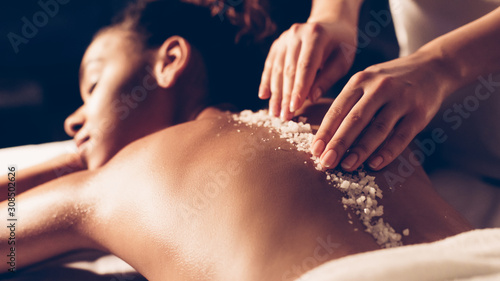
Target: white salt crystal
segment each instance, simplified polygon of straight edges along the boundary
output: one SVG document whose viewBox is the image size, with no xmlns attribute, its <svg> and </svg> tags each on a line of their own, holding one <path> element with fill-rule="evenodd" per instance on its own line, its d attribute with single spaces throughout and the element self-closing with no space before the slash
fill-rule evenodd
<svg viewBox="0 0 500 281">
<path fill-rule="evenodd" d="M 349 188 L 350 184 L 348 181 L 343 181 L 341 185 L 340 184 L 340 188 L 345 189 Z"/>
<path fill-rule="evenodd" d="M 358 169 L 357 173 L 343 173 L 339 171 L 328 170 L 324 171 L 321 165 L 318 157 L 310 156 L 315 165 L 315 169 L 326 174 L 326 179 L 328 183 L 342 191 L 344 195 L 342 202 L 344 208 L 350 208 L 358 215 L 361 222 L 366 228 L 365 231 L 371 234 L 378 244 L 385 248 L 398 246 L 402 245 L 401 240 L 401 236 L 387 223 L 381 217 L 384 213 L 382 205 L 378 205 L 376 198 L 383 198 L 382 191 L 375 182 L 375 177 L 366 174 L 364 170 Z M 314 138 L 310 124 L 305 124 L 306 120 L 299 118 L 299 123 L 291 121 L 285 122 L 278 118 L 270 116 L 266 111 L 262 110 L 254 113 L 249 110 L 245 110 L 238 114 L 232 115 L 233 119 L 239 123 L 243 122 L 249 125 L 256 124 L 257 126 L 269 128 L 269 133 L 275 133 L 288 142 L 295 146 L 298 151 L 302 151 L 311 154 L 310 148 Z M 409 229 L 404 229 L 403 235 L 409 235 Z"/>
</svg>

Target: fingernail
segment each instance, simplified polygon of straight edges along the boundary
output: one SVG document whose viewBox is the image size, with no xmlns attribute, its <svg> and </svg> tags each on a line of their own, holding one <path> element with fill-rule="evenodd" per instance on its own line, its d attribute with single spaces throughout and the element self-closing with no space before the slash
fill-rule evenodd
<svg viewBox="0 0 500 281">
<path fill-rule="evenodd" d="M 269 111 L 271 116 L 276 117 L 278 116 L 277 110 L 273 107 L 271 107 Z"/>
<path fill-rule="evenodd" d="M 374 169 L 378 168 L 381 164 L 383 162 L 383 158 L 380 156 L 378 156 L 376 157 L 369 162 L 369 166 Z"/>
<path fill-rule="evenodd" d="M 318 88 L 317 88 L 314 93 L 313 96 L 313 100 L 314 98 L 313 102 L 317 102 L 317 100 L 321 97 L 321 93 L 322 94 L 320 89 Z"/>
<path fill-rule="evenodd" d="M 311 151 L 313 155 L 317 157 L 321 155 L 321 154 L 325 148 L 325 142 L 323 140 L 319 139 L 313 144 Z"/>
<path fill-rule="evenodd" d="M 328 167 L 332 166 L 335 161 L 337 157 L 337 153 L 332 149 L 330 149 L 325 155 L 321 161 L 321 163 L 324 167 Z"/>
<path fill-rule="evenodd" d="M 267 94 L 268 92 L 268 88 L 264 86 L 260 87 L 259 88 L 259 92 L 258 94 L 259 98 L 264 99 L 264 98 Z"/>
<path fill-rule="evenodd" d="M 342 168 L 347 169 L 351 169 L 355 163 L 356 163 L 358 159 L 358 155 L 356 153 L 352 153 L 348 155 L 341 164 Z"/>
<path fill-rule="evenodd" d="M 295 112 L 296 110 L 296 99 L 292 99 L 291 103 L 290 104 L 290 112 Z"/>
<path fill-rule="evenodd" d="M 275 117 L 279 117 L 279 112 L 277 107 L 272 105 L 271 106 L 269 109 L 270 114 L 271 112 L 271 116 Z"/>
<path fill-rule="evenodd" d="M 262 87 L 259 87 L 258 97 L 261 98 L 263 97 L 264 93 L 264 91 Z"/>
<path fill-rule="evenodd" d="M 280 117 L 283 121 L 287 121 L 291 119 L 292 117 L 293 119 L 293 113 L 291 113 L 287 110 L 282 110 L 281 113 Z"/>
</svg>

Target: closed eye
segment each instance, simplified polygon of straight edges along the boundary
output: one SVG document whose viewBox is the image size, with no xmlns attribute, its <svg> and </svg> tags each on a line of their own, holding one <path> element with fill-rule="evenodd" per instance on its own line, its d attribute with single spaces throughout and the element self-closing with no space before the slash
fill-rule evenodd
<svg viewBox="0 0 500 281">
<path fill-rule="evenodd" d="M 93 92 L 97 84 L 97 82 L 96 82 L 92 84 L 89 89 L 88 92 L 90 94 Z"/>
</svg>

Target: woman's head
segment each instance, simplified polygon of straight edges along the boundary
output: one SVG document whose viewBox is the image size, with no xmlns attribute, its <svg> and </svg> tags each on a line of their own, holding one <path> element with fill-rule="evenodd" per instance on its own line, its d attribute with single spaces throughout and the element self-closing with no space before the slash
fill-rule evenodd
<svg viewBox="0 0 500 281">
<path fill-rule="evenodd" d="M 83 57 L 80 72 L 80 89 L 84 104 L 67 119 L 65 126 L 69 135 L 74 137 L 84 161 L 90 170 L 101 166 L 130 142 L 161 129 L 193 118 L 203 107 L 222 102 L 228 102 L 238 105 L 238 101 L 249 104 L 238 93 L 248 89 L 248 77 L 243 77 L 245 63 L 236 67 L 236 63 L 241 63 L 243 57 L 240 49 L 233 42 L 238 31 L 237 27 L 212 16 L 209 9 L 175 0 L 141 2 L 132 4 L 114 24 L 98 32 Z"/>
<path fill-rule="evenodd" d="M 205 65 L 208 78 L 207 93 L 207 104 L 230 103 L 242 109 L 251 107 L 255 108 L 261 105 L 255 95 L 259 83 L 264 57 L 255 47 L 251 48 L 244 44 L 235 44 L 238 39 L 260 39 L 272 34 L 273 28 L 269 18 L 259 4 L 260 0 L 167 0 L 145 0 L 131 5 L 115 19 L 113 26 L 128 30 L 135 34 L 137 42 L 146 50 L 159 48 L 166 39 L 174 35 L 179 36 L 187 40 L 191 46 L 201 54 Z"/>
</svg>

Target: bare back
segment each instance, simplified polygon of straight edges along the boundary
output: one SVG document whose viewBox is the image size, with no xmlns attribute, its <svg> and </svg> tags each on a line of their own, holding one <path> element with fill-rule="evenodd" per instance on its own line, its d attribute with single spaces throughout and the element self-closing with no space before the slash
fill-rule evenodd
<svg viewBox="0 0 500 281">
<path fill-rule="evenodd" d="M 118 153 L 109 163 L 91 176 L 95 191 L 93 214 L 85 225 L 102 247 L 123 258 L 149 279 L 199 280 L 202 275 L 204 280 L 292 280 L 313 267 L 329 260 L 356 253 L 379 249 L 373 238 L 365 232 L 354 213 L 343 209 L 341 192 L 328 185 L 322 172 L 317 171 L 306 153 L 300 152 L 266 128 L 252 128 L 233 122 L 224 115 L 214 118 L 194 121 L 166 129 L 134 142 Z M 437 240 L 469 229 L 468 225 L 434 192 L 422 170 L 418 167 L 417 171 L 405 181 L 405 187 L 389 190 L 385 182 L 378 182 L 386 195 L 382 201 L 386 210 L 385 218 L 398 232 L 405 228 L 411 228 L 411 235 L 403 239 L 403 243 L 417 243 Z"/>
</svg>

